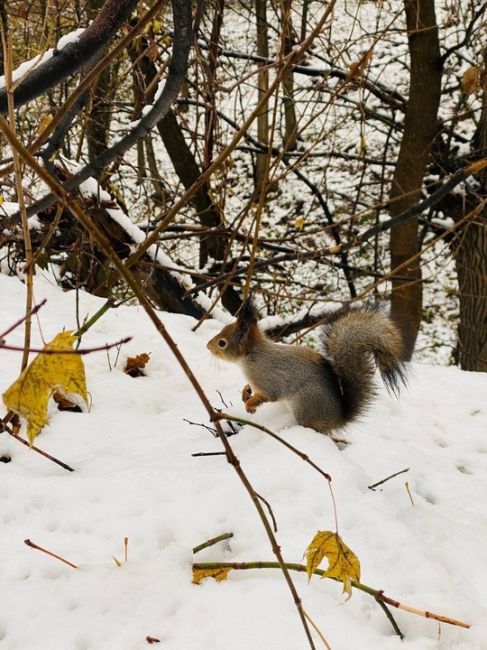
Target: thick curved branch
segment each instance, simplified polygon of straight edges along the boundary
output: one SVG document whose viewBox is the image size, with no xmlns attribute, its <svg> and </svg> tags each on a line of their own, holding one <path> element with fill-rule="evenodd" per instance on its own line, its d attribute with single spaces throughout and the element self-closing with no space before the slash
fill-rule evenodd
<svg viewBox="0 0 487 650">
<path fill-rule="evenodd" d="M 46 60 L 39 65 L 22 80 L 16 88 L 14 94 L 14 103 L 17 108 L 46 92 L 76 72 L 83 66 L 98 58 L 113 38 L 118 30 L 128 18 L 139 0 L 107 0 L 94 20 L 82 34 L 77 39 L 67 43 L 61 50 L 54 49 L 51 56 L 45 56 Z M 0 113 L 7 114 L 7 92 L 4 86 L 0 91 Z"/>
<path fill-rule="evenodd" d="M 121 156 L 141 139 L 146 136 L 167 112 L 176 99 L 186 72 L 192 37 L 192 25 L 191 0 L 172 0 L 174 29 L 173 51 L 168 74 L 163 90 L 156 93 L 156 98 L 150 110 L 137 123 L 131 130 L 114 145 L 103 152 L 90 163 L 83 167 L 63 183 L 63 188 L 69 192 L 77 188 L 80 184 L 106 167 L 117 158 Z M 46 209 L 56 202 L 57 198 L 54 193 L 50 193 L 30 206 L 27 211 L 28 216 L 32 216 Z"/>
</svg>

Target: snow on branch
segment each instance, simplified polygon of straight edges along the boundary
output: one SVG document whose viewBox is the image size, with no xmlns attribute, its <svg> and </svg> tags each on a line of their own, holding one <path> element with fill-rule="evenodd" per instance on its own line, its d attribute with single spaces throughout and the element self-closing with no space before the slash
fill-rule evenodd
<svg viewBox="0 0 487 650">
<path fill-rule="evenodd" d="M 63 37 L 59 42 L 56 48 L 49 50 L 37 60 L 25 62 L 14 72 L 14 81 L 20 79 L 25 75 L 15 89 L 14 96 L 14 103 L 17 108 L 34 99 L 52 88 L 101 55 L 118 30 L 128 18 L 137 4 L 137 0 L 106 0 L 104 5 L 90 25 L 84 30 L 77 30 Z M 3 80 L 0 83 L 0 113 L 7 114 L 7 92 Z"/>
<path fill-rule="evenodd" d="M 69 192 L 77 188 L 81 183 L 105 168 L 117 158 L 122 156 L 140 140 L 146 136 L 151 130 L 164 116 L 177 98 L 183 80 L 186 73 L 192 36 L 192 23 L 191 0 L 172 0 L 174 32 L 173 50 L 168 75 L 164 84 L 160 83 L 152 105 L 147 107 L 142 118 L 134 124 L 130 131 L 111 147 L 106 149 L 91 162 L 83 167 L 76 173 L 63 183 L 64 189 Z M 27 211 L 28 217 L 47 209 L 58 199 L 54 193 L 50 193 L 30 206 Z"/>
</svg>

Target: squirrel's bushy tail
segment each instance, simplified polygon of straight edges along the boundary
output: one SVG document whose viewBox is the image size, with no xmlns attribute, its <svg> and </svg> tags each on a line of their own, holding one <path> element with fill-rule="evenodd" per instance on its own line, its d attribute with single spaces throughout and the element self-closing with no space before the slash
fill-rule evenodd
<svg viewBox="0 0 487 650">
<path fill-rule="evenodd" d="M 398 394 L 401 383 L 405 383 L 405 371 L 403 361 L 403 339 L 398 327 L 386 313 L 374 307 L 340 310 L 334 315 L 325 327 L 323 335 L 324 354 L 331 363 L 340 381 L 342 394 L 342 400 L 345 420 L 350 421 L 359 415 L 370 402 L 375 393 L 374 372 L 374 360 L 389 391 Z"/>
</svg>

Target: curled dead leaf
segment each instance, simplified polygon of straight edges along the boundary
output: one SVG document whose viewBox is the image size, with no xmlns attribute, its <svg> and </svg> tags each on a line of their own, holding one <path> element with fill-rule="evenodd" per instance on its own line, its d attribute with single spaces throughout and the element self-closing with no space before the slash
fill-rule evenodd
<svg viewBox="0 0 487 650">
<path fill-rule="evenodd" d="M 134 357 L 128 357 L 125 365 L 124 372 L 132 377 L 146 376 L 143 370 L 150 359 L 150 355 L 146 353 L 142 353 Z"/>
<path fill-rule="evenodd" d="M 480 82 L 481 78 L 480 69 L 476 66 L 472 66 L 467 69 L 464 73 L 462 77 L 461 82 L 462 89 L 465 95 L 469 96 L 476 93 L 480 88 L 481 83 Z"/>
<path fill-rule="evenodd" d="M 372 58 L 373 52 L 373 48 L 362 53 L 361 57 L 358 60 L 351 63 L 348 68 L 347 74 L 347 78 L 350 80 L 360 81 L 364 76 L 366 70 Z"/>
</svg>

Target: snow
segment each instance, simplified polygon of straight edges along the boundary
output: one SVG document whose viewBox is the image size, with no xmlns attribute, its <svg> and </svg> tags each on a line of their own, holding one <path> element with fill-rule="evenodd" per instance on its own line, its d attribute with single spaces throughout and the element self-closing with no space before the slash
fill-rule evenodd
<svg viewBox="0 0 487 650">
<path fill-rule="evenodd" d="M 86 30 L 83 28 L 79 28 L 62 36 L 57 43 L 56 47 L 50 48 L 43 53 L 36 56 L 29 60 L 22 62 L 16 69 L 12 71 L 12 81 L 16 82 L 20 81 L 37 67 L 51 58 L 56 53 L 67 45 L 78 41 L 81 35 Z M 2 74 L 0 77 L 0 89 L 5 87 L 5 78 Z"/>
<path fill-rule="evenodd" d="M 222 532 L 233 531 L 234 539 L 198 553 L 196 562 L 274 560 L 266 535 L 244 488 L 223 456 L 192 457 L 193 452 L 221 450 L 221 445 L 207 430 L 184 421 L 207 423 L 207 415 L 171 353 L 139 307 L 123 306 L 104 315 L 82 339 L 85 349 L 132 335 L 115 365 L 116 351 L 94 353 L 84 357 L 92 406 L 88 413 L 50 412 L 50 423 L 35 441 L 38 446 L 74 467 L 71 474 L 1 433 L 0 455 L 11 455 L 12 462 L 0 465 L 3 534 L 0 540 L 2 608 L 0 615 L 0 649 L 5 650 L 137 650 L 148 647 L 147 635 L 160 639 L 158 647 L 172 650 L 249 649 L 295 650 L 308 647 L 288 589 L 279 571 L 232 571 L 225 582 L 204 581 L 200 587 L 191 583 L 192 547 Z M 345 603 L 338 584 L 314 578 L 308 586 L 304 575 L 292 574 L 305 608 L 335 650 L 387 648 L 414 650 L 481 650 L 487 648 L 487 551 L 485 545 L 487 522 L 487 439 L 486 375 L 416 364 L 411 369 L 409 387 L 397 402 L 382 390 L 368 416 L 345 432 L 351 444 L 341 451 L 327 437 L 296 425 L 284 404 L 264 404 L 254 417 L 305 452 L 332 477 L 341 536 L 361 559 L 362 581 L 410 605 L 471 622 L 470 631 L 437 623 L 399 610 L 392 611 L 406 639 L 401 643 L 373 598 L 358 591 Z M 277 536 L 287 562 L 302 562 L 303 552 L 317 530 L 333 529 L 333 508 L 323 479 L 301 460 L 256 429 L 247 426 L 229 440 L 255 488 L 271 504 L 279 526 Z M 217 364 L 206 348 L 206 342 L 222 325 L 209 319 L 193 334 L 194 320 L 183 315 L 159 314 L 215 406 L 222 407 L 218 389 L 234 414 L 244 414 L 239 395 L 244 381 L 237 365 Z M 48 298 L 34 323 L 33 344 L 48 340 L 64 327 L 76 328 L 75 292 L 62 292 L 49 276 L 39 271 L 35 279 L 35 302 Z M 24 314 L 24 288 L 18 279 L 0 274 L 0 332 Z M 19 373 L 20 353 L 1 350 L 0 392 L 6 389 Z M 121 372 L 126 357 L 143 352 L 152 354 L 146 377 L 134 379 Z M 79 565 L 78 571 L 23 544 L 26 537 Z M 103 300 L 80 292 L 80 319 L 95 312 Z M 366 486 L 408 466 L 410 471 L 372 491 Z M 22 345 L 22 327 L 6 337 L 9 344 Z M 128 537 L 128 563 L 123 562 L 123 537 Z M 404 485 L 407 479 L 413 500 L 413 506 Z M 117 568 L 112 555 L 124 563 Z"/>
</svg>

